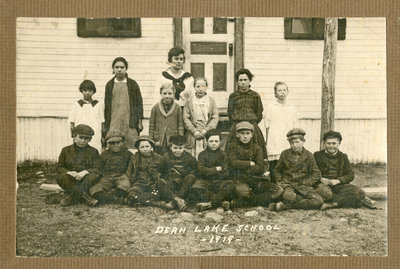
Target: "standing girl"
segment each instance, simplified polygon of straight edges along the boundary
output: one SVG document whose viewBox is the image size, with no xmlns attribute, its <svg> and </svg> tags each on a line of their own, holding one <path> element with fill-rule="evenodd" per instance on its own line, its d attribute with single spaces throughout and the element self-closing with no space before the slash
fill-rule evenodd
<svg viewBox="0 0 400 269">
<path fill-rule="evenodd" d="M 94 83 L 90 80 L 85 80 L 80 84 L 79 89 L 83 96 L 83 98 L 74 103 L 70 111 L 69 118 L 71 133 L 74 128 L 80 124 L 84 124 L 90 126 L 94 131 L 94 135 L 91 141 L 90 140 L 90 145 L 97 149 L 99 153 L 101 153 L 102 147 L 101 141 L 101 137 L 104 121 L 104 108 L 103 104 L 98 101 L 92 98 L 96 92 L 96 88 Z"/>
<path fill-rule="evenodd" d="M 142 121 L 143 117 L 143 102 L 139 86 L 135 81 L 128 77 L 127 73 L 128 65 L 127 61 L 122 57 L 116 57 L 112 63 L 114 78 L 107 82 L 105 92 L 105 131 L 104 135 L 111 130 L 117 130 L 123 133 L 126 139 L 125 144 L 128 149 L 133 149 L 137 138 L 143 129 Z"/>
<path fill-rule="evenodd" d="M 158 96 L 161 85 L 167 83 L 171 83 L 175 88 L 175 92 L 174 96 L 179 106 L 183 108 L 187 99 L 194 95 L 193 83 L 193 79 L 192 75 L 188 72 L 184 71 L 185 56 L 185 52 L 182 48 L 178 47 L 173 47 L 168 53 L 168 61 L 167 63 L 170 67 L 165 71 L 163 71 L 161 75 L 158 79 L 155 86 L 155 96 Z"/>
<path fill-rule="evenodd" d="M 248 69 L 241 69 L 235 73 L 235 80 L 238 86 L 238 90 L 234 92 L 229 96 L 228 103 L 228 116 L 232 125 L 231 128 L 227 143 L 227 148 L 229 148 L 229 144 L 236 140 L 236 124 L 242 121 L 249 121 L 254 127 L 253 142 L 259 145 L 262 149 L 264 159 L 267 159 L 266 146 L 263 135 L 258 125 L 263 117 L 263 107 L 260 95 L 256 92 L 250 89 L 250 84 L 254 76 Z"/>
<path fill-rule="evenodd" d="M 155 141 L 155 144 L 158 148 L 158 153 L 163 154 L 167 152 L 169 144 L 169 140 L 171 136 L 178 135 L 183 135 L 184 131 L 183 121 L 182 116 L 182 110 L 178 104 L 174 101 L 175 87 L 170 83 L 164 83 L 161 87 L 159 91 L 161 96 L 161 101 L 154 105 L 151 111 L 150 119 L 149 124 L 149 135 L 151 139 Z"/>
<path fill-rule="evenodd" d="M 275 167 L 283 150 L 287 149 L 287 141 L 281 138 L 284 137 L 288 131 L 294 128 L 298 118 L 297 111 L 295 107 L 287 103 L 286 99 L 289 92 L 287 85 L 283 82 L 277 82 L 274 87 L 274 92 L 276 99 L 276 101 L 268 105 L 265 111 L 264 120 L 266 131 L 266 140 L 268 151 L 268 158 L 270 171 L 270 175 L 272 182 L 275 182 Z"/>
<path fill-rule="evenodd" d="M 199 77 L 194 80 L 195 95 L 187 100 L 183 112 L 183 117 L 184 125 L 188 132 L 186 132 L 187 140 L 187 148 L 192 150 L 192 155 L 196 157 L 205 147 L 205 135 L 208 131 L 217 127 L 219 119 L 219 112 L 214 99 L 208 96 L 207 95 L 208 82 L 205 78 Z"/>
</svg>

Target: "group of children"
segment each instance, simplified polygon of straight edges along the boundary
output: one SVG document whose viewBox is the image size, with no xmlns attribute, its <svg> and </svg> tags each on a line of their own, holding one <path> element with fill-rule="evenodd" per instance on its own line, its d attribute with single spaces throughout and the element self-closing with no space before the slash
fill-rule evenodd
<svg viewBox="0 0 400 269">
<path fill-rule="evenodd" d="M 154 151 L 155 143 L 150 137 L 145 135 L 139 136 L 135 144 L 137 151 L 133 155 L 125 146 L 125 136 L 119 131 L 108 132 L 106 139 L 108 147 L 100 156 L 96 149 L 88 145 L 94 133 L 93 129 L 86 125 L 80 124 L 73 129 L 74 144 L 66 147 L 61 152 L 57 168 L 58 175 L 57 182 L 65 190 L 66 194 L 60 203 L 65 206 L 84 200 L 89 206 L 95 206 L 99 203 L 116 203 L 134 205 L 149 205 L 172 209 L 185 210 L 188 204 L 195 205 L 199 211 L 211 208 L 222 207 L 226 210 L 233 208 L 252 206 L 266 206 L 271 210 L 278 211 L 290 208 L 309 209 L 324 209 L 336 207 L 358 207 L 362 205 L 373 207 L 362 189 L 350 184 L 354 177 L 347 155 L 338 150 L 342 138 L 339 132 L 330 131 L 323 135 L 326 149 L 312 154 L 303 147 L 305 131 L 296 127 L 286 134 L 291 147 L 283 151 L 275 169 L 277 183 L 273 182 L 268 178 L 262 149 L 254 141 L 254 127 L 250 122 L 242 121 L 235 125 L 235 139 L 225 153 L 221 148 L 221 133 L 213 128 L 205 134 L 207 148 L 199 154 L 198 160 L 185 149 L 186 138 L 181 135 L 172 135 L 169 139 L 169 150 L 161 156 Z"/>
<path fill-rule="evenodd" d="M 152 205 L 172 209 L 185 210 L 187 204 L 196 204 L 199 210 L 222 207 L 226 210 L 237 207 L 260 205 L 277 211 L 289 208 L 313 209 L 364 205 L 374 207 L 360 188 L 350 184 L 354 177 L 347 155 L 338 150 L 342 138 L 339 132 L 330 131 L 324 135 L 325 150 L 312 154 L 303 147 L 305 132 L 295 127 L 297 113 L 294 107 L 286 103 L 288 88 L 284 82 L 276 83 L 274 89 L 276 101 L 264 110 L 260 95 L 250 88 L 253 75 L 248 69 L 241 69 L 234 75 L 239 89 L 231 94 L 228 101 L 228 116 L 232 127 L 224 151 L 221 147 L 222 134 L 216 130 L 219 119 L 218 107 L 213 99 L 207 95 L 208 81 L 204 77 L 194 78 L 183 70 L 185 59 L 183 48 L 174 47 L 170 50 L 168 56 L 169 67 L 157 81 L 156 88 L 162 99 L 151 109 L 148 136 L 141 135 L 143 114 L 143 102 L 138 84 L 127 76 L 128 63 L 123 57 L 117 57 L 112 64 L 114 76 L 106 85 L 104 110 L 102 104 L 92 99 L 96 89 L 93 82 L 86 80 L 79 86 L 84 98 L 75 104 L 70 116 L 71 128 L 74 143 L 61 151 L 58 164 L 58 183 L 67 193 L 60 203 L 65 206 L 81 200 L 91 206 L 108 202 L 135 205 Z M 265 140 L 258 125 L 264 117 L 266 136 Z M 285 134 L 290 144 L 290 149 L 286 149 Z M 101 143 L 106 149 L 103 153 Z"/>
</svg>

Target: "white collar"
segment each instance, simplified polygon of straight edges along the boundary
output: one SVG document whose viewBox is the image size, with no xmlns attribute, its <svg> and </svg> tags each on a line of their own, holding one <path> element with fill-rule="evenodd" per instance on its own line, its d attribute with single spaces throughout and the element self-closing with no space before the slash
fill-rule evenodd
<svg viewBox="0 0 400 269">
<path fill-rule="evenodd" d="M 117 78 L 114 78 L 114 83 L 127 83 L 127 79 L 125 76 L 125 79 L 121 81 L 118 81 Z"/>
</svg>

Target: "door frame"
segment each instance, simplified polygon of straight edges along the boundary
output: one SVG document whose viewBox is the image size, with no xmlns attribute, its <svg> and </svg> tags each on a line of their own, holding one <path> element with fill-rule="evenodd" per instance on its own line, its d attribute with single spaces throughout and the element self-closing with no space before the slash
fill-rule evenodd
<svg viewBox="0 0 400 269">
<path fill-rule="evenodd" d="M 244 68 L 244 17 L 235 17 L 227 19 L 234 19 L 234 73 L 236 73 L 239 69 Z M 182 18 L 173 18 L 174 38 L 174 46 L 183 47 L 183 31 Z M 234 91 L 237 87 L 236 82 L 234 82 Z"/>
</svg>

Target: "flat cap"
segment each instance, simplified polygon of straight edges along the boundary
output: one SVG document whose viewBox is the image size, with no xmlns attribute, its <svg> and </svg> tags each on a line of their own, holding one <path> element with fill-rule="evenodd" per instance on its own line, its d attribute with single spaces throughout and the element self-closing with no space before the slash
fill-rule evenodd
<svg viewBox="0 0 400 269">
<path fill-rule="evenodd" d="M 254 131 L 254 126 L 250 123 L 246 121 L 241 121 L 243 122 L 239 122 L 236 126 L 236 131 L 243 130 L 249 130 Z"/>
<path fill-rule="evenodd" d="M 300 128 L 294 128 L 292 129 L 288 132 L 286 136 L 287 136 L 288 141 L 289 140 L 302 137 L 307 133 L 302 129 Z"/>
<path fill-rule="evenodd" d="M 148 141 L 152 146 L 154 149 L 155 144 L 153 140 L 149 137 L 151 136 L 146 135 L 142 135 L 138 137 L 136 141 L 134 146 L 138 149 L 140 141 Z"/>
<path fill-rule="evenodd" d="M 106 142 L 119 141 L 122 139 L 123 140 L 125 140 L 125 135 L 121 132 L 117 130 L 112 130 L 108 132 L 106 136 Z"/>
<path fill-rule="evenodd" d="M 74 128 L 72 132 L 74 136 L 78 134 L 88 136 L 92 136 L 94 135 L 94 131 L 90 126 L 83 124 L 79 124 Z"/>
</svg>

